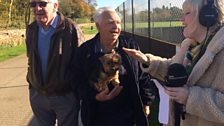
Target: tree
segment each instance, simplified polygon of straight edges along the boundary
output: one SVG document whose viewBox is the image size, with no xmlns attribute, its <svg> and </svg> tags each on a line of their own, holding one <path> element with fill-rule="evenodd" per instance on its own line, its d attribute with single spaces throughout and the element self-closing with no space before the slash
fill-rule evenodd
<svg viewBox="0 0 224 126">
<path fill-rule="evenodd" d="M 91 17 L 93 12 L 94 10 L 95 12 L 95 8 L 83 0 L 61 0 L 59 4 L 59 11 L 60 11 L 66 16 L 72 18 L 88 17 Z"/>
<path fill-rule="evenodd" d="M 31 19 L 32 19 L 33 15 L 31 15 L 31 10 L 29 6 L 29 1 L 31 0 L 0 0 L 0 23 L 4 23 L 0 26 L 3 28 L 11 27 L 23 28 L 29 24 Z M 90 18 L 95 10 L 95 7 L 92 5 L 96 5 L 96 1 L 94 0 L 87 0 L 89 1 L 83 0 L 59 0 L 59 11 L 60 11 L 66 16 L 74 19 L 75 18 L 85 17 Z"/>
<path fill-rule="evenodd" d="M 183 12 L 181 11 L 183 10 L 175 6 L 170 8 L 171 14 L 171 19 L 176 20 L 180 20 L 181 16 Z"/>
<path fill-rule="evenodd" d="M 97 4 L 96 0 L 87 0 L 87 3 L 92 6 L 95 7 L 97 6 Z"/>
<path fill-rule="evenodd" d="M 7 22 L 7 28 L 10 24 L 11 26 L 11 20 L 12 10 L 13 0 L 11 0 L 9 5 L 8 18 L 8 22 L 7 20 L 8 24 Z"/>
</svg>

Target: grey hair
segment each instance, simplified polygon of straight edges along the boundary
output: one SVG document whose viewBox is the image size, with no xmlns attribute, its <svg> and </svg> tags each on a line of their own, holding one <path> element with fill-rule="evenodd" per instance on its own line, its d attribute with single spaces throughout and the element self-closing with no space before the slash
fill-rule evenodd
<svg viewBox="0 0 224 126">
<path fill-rule="evenodd" d="M 93 19 L 95 23 L 100 23 L 102 20 L 102 14 L 105 12 L 115 12 L 117 15 L 118 13 L 118 15 L 120 18 L 121 20 L 122 18 L 121 14 L 116 11 L 114 11 L 116 10 L 111 7 L 100 7 L 102 8 L 98 8 L 93 16 Z"/>
<path fill-rule="evenodd" d="M 58 0 L 50 0 L 50 2 L 54 3 L 58 3 Z"/>
<path fill-rule="evenodd" d="M 49 0 L 49 2 L 56 3 L 58 3 L 58 0 Z M 31 3 L 33 0 L 30 0 Z"/>
</svg>

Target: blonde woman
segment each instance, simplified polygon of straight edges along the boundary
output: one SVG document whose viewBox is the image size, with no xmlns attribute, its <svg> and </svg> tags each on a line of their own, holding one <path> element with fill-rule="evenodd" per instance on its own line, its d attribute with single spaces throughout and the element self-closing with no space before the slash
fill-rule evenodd
<svg viewBox="0 0 224 126">
<path fill-rule="evenodd" d="M 185 116 L 185 120 L 181 120 L 180 126 L 224 126 L 224 64 L 223 66 L 224 59 L 224 28 L 222 25 L 223 21 L 224 5 L 224 0 L 186 0 L 183 4 L 183 15 L 182 20 L 184 27 L 183 35 L 187 38 L 182 42 L 180 50 L 175 56 L 169 59 L 162 58 L 151 54 L 144 54 L 141 52 L 136 50 L 124 48 L 125 52 L 138 60 L 142 63 L 148 65 L 148 67 L 141 67 L 143 71 L 149 73 L 153 76 L 160 79 L 164 79 L 167 72 L 169 66 L 173 63 L 179 63 L 184 65 L 188 71 L 189 77 L 187 82 L 187 86 L 171 88 L 172 87 L 165 87 L 165 91 L 170 96 L 171 102 L 174 101 L 183 104 L 186 112 Z M 200 13 L 204 13 L 202 7 L 205 7 L 207 5 L 213 8 L 215 5 L 217 14 L 218 15 L 214 14 L 215 21 L 211 23 L 210 21 L 205 23 L 202 21 Z M 174 126 L 174 118 L 172 110 L 170 113 L 169 126 Z"/>
</svg>

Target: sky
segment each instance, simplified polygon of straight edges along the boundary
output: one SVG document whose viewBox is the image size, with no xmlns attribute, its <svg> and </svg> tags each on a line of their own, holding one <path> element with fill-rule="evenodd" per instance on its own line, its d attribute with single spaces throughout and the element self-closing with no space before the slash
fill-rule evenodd
<svg viewBox="0 0 224 126">
<path fill-rule="evenodd" d="M 96 0 L 97 4 L 97 8 L 108 6 L 107 7 L 109 6 L 114 8 L 115 9 L 119 6 L 125 1 L 127 0 Z"/>
<path fill-rule="evenodd" d="M 163 5 L 168 6 L 169 8 L 170 4 L 172 6 L 176 6 L 180 8 L 182 7 L 182 4 L 184 0 L 180 0 L 176 1 L 176 0 L 175 1 L 171 0 L 151 0 L 151 8 L 158 7 L 159 7 Z M 109 6 L 114 8 L 115 9 L 119 6 L 124 2 L 128 0 L 96 0 L 98 6 L 97 7 L 97 8 L 102 7 Z"/>
<path fill-rule="evenodd" d="M 151 6 L 150 4 L 151 9 L 156 8 L 154 7 L 158 7 L 161 8 L 164 4 L 166 7 L 170 7 L 173 6 L 171 7 L 175 6 L 181 8 L 182 8 L 182 3 L 183 5 L 184 0 L 151 0 L 150 3 L 151 1 Z"/>
</svg>

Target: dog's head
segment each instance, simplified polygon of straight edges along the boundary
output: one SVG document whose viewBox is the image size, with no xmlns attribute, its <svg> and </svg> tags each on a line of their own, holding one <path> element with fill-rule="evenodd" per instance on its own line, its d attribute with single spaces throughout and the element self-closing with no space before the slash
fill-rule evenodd
<svg viewBox="0 0 224 126">
<path fill-rule="evenodd" d="M 110 52 L 112 53 L 107 53 L 102 56 L 99 58 L 103 66 L 104 72 L 110 74 L 112 74 L 119 70 L 120 67 L 122 63 L 121 56 L 117 53 L 114 51 Z"/>
</svg>

